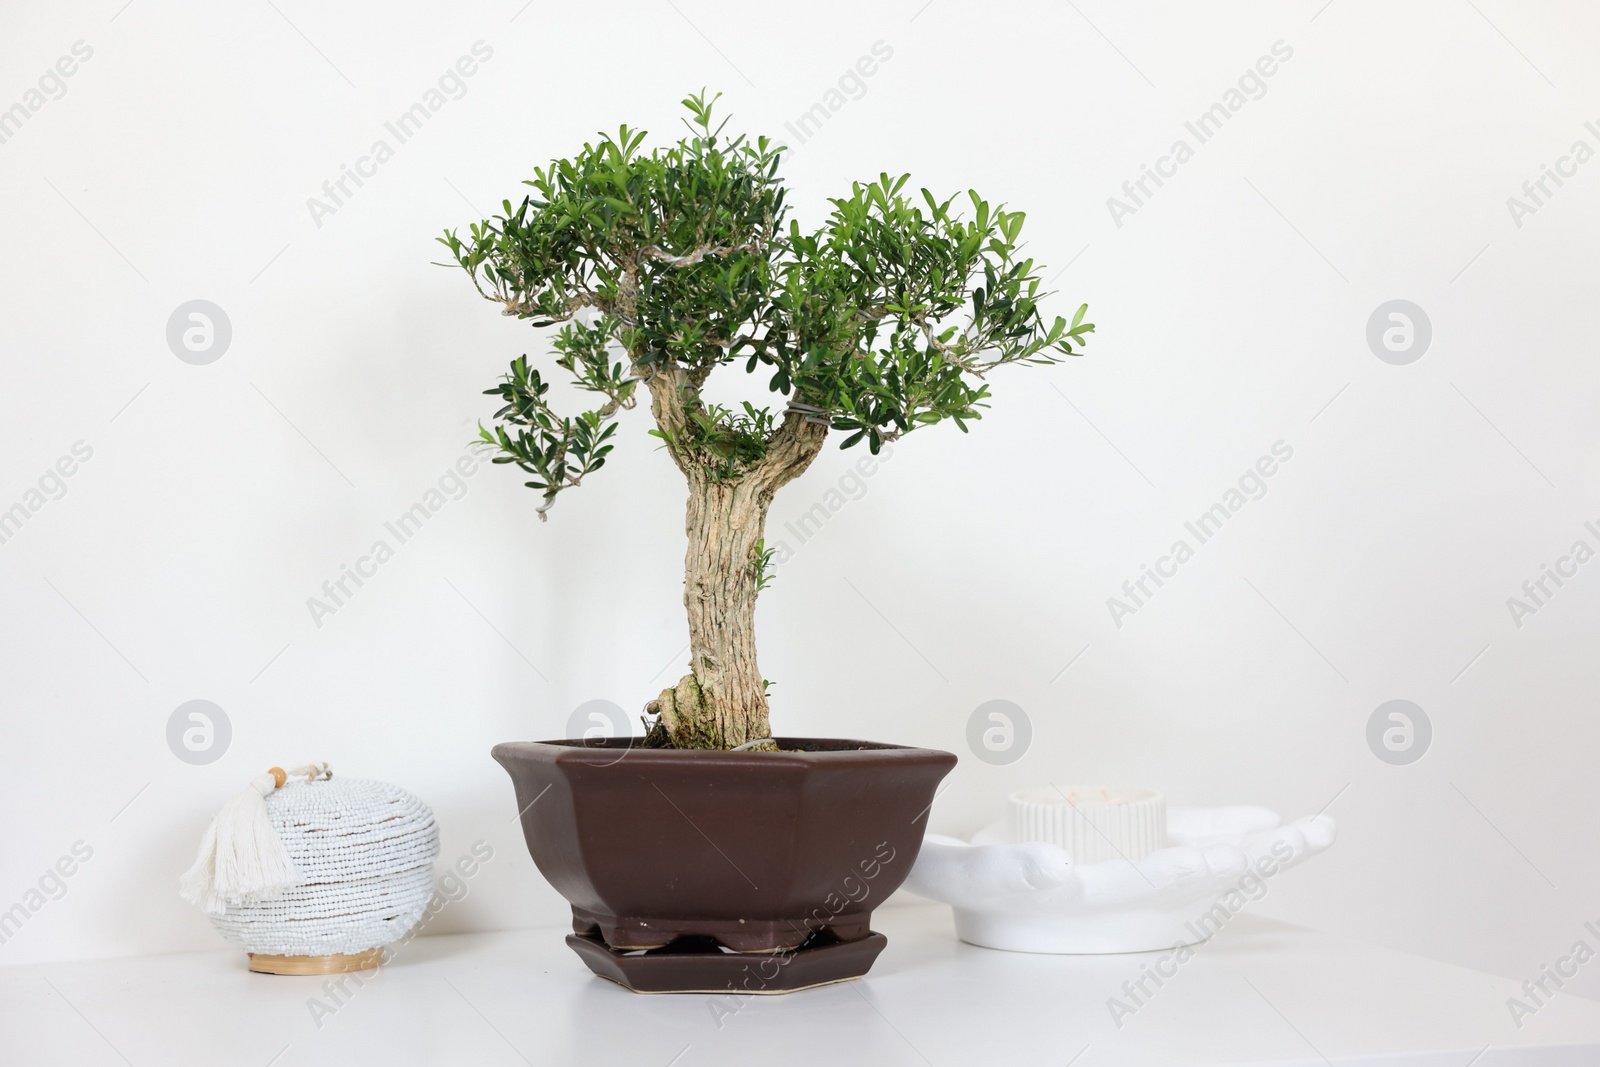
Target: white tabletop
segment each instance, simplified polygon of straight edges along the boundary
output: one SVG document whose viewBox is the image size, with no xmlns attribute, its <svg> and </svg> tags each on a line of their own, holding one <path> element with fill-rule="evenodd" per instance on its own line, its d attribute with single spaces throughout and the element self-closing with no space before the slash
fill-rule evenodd
<svg viewBox="0 0 1600 1067">
<path fill-rule="evenodd" d="M 378 1064 L 627 1064 L 631 1067 L 690 1067 L 718 1064 L 1053 1065 L 1346 1064 L 1442 1067 L 1592 1067 L 1600 1063 L 1600 1004 L 1559 994 L 1516 1027 L 1506 1001 L 1523 993 L 1510 980 L 1244 915 L 1180 966 L 1116 1027 L 1106 1001 L 1135 979 L 1162 954 L 1088 957 L 1000 953 L 959 943 L 942 905 L 881 908 L 875 922 L 890 944 L 865 980 L 780 996 L 723 999 L 700 995 L 637 996 L 589 974 L 555 929 L 417 938 L 338 1006 L 318 979 L 252 975 L 234 951 L 0 969 L 0 1063 L 7 1065 L 269 1067 Z M 310 1000 L 320 994 L 324 1007 L 316 1020 Z"/>
</svg>

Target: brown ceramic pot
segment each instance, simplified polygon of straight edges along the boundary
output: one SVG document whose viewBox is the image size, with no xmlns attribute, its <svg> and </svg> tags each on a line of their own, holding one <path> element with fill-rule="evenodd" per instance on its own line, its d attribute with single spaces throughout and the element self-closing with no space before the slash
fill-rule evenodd
<svg viewBox="0 0 1600 1067">
<path fill-rule="evenodd" d="M 847 740 L 779 738 L 779 753 L 628 748 L 629 740 L 518 742 L 497 745 L 491 754 L 512 776 L 529 851 L 542 874 L 573 905 L 575 949 L 596 972 L 640 991 L 727 990 L 775 992 L 864 974 L 884 941 L 870 930 L 871 911 L 903 882 L 917 856 L 937 784 L 957 762 L 948 752 Z M 749 953 L 772 957 L 752 968 Z"/>
</svg>

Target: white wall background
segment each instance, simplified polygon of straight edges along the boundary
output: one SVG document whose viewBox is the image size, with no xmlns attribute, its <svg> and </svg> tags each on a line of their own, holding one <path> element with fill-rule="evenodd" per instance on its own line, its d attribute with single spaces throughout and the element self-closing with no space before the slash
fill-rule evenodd
<svg viewBox="0 0 1600 1067">
<path fill-rule="evenodd" d="M 1008 789 L 1055 780 L 1148 783 L 1181 804 L 1264 803 L 1292 817 L 1329 807 L 1342 831 L 1332 852 L 1274 883 L 1261 913 L 1524 978 L 1566 951 L 1596 907 L 1596 564 L 1585 568 L 1518 629 L 1505 601 L 1600 519 L 1594 307 L 1600 163 L 1589 163 L 1519 228 L 1505 202 L 1600 120 L 1599 12 L 1576 3 L 1332 1 L 1230 4 L 820 3 L 772 9 L 702 0 L 624 4 L 600 14 L 537 0 L 345 5 L 104 3 L 9 5 L 0 17 L 0 107 L 10 107 L 80 39 L 94 54 L 1 148 L 0 508 L 18 501 L 80 439 L 94 455 L 0 550 L 2 909 L 81 838 L 94 855 L 0 952 L 5 963 L 208 948 L 219 942 L 174 890 L 210 812 L 264 766 L 312 758 L 410 787 L 434 805 L 449 860 L 483 837 L 498 853 L 438 929 L 491 929 L 560 921 L 563 907 L 527 859 L 492 743 L 557 735 L 584 700 L 636 707 L 681 671 L 681 484 L 634 412 L 609 468 L 536 524 L 537 497 L 503 469 L 480 473 L 335 616 L 315 627 L 305 603 L 437 480 L 493 406 L 479 391 L 540 337 L 478 300 L 432 239 L 516 196 L 534 166 L 623 121 L 675 137 L 684 92 L 720 86 L 737 128 L 779 135 L 880 40 L 894 55 L 786 166 L 798 217 L 810 223 L 851 179 L 904 170 L 939 192 L 969 187 L 1028 210 L 1032 252 L 1061 272 L 1059 309 L 1087 300 L 1100 329 L 1083 361 L 997 376 L 994 411 L 969 438 L 945 427 L 913 437 L 784 569 L 761 607 L 762 653 L 781 731 L 939 745 L 964 755 L 932 819 L 936 830 L 967 833 L 1000 814 Z M 1115 627 L 1105 603 L 1279 439 L 1295 450 L 1269 486 L 1137 614 Z M 320 227 L 305 204 L 480 39 L 494 50 L 466 88 Z M 1158 157 L 1277 40 L 1294 56 L 1139 212 L 1115 225 L 1105 201 Z M 1035 738 L 1021 762 L 994 768 L 969 757 L 964 730 L 973 708 L 994 698 L 1026 708 Z M 1425 708 L 1435 737 L 1420 763 L 1390 767 L 1367 750 L 1367 717 L 1396 696 Z M 1367 316 L 1394 297 L 1422 305 L 1435 333 L 1424 359 L 1392 367 L 1367 349 Z M 167 749 L 168 715 L 196 697 L 225 708 L 234 738 L 219 762 L 193 768 Z M 197 297 L 226 309 L 233 343 L 211 366 L 180 363 L 164 340 L 171 311 Z M 773 535 L 818 500 L 859 453 L 830 452 L 776 504 Z M 1600 995 L 1600 971 L 1568 987 Z"/>
</svg>

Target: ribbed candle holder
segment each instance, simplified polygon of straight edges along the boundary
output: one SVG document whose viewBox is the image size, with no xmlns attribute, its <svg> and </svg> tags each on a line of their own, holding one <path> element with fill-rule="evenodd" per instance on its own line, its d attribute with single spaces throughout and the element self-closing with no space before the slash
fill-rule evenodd
<svg viewBox="0 0 1600 1067">
<path fill-rule="evenodd" d="M 1168 845 L 1164 795 L 1143 788 L 1086 786 L 1060 788 L 1045 786 L 1017 790 L 1009 796 L 1011 831 L 1015 842 L 1044 842 L 1057 845 L 1069 853 L 1074 863 L 1087 864 L 1122 859 L 1135 862 Z"/>
</svg>

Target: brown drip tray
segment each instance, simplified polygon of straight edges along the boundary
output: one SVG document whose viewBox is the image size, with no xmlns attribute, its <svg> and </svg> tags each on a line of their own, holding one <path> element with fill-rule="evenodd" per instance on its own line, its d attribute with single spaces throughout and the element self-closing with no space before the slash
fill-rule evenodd
<svg viewBox="0 0 1600 1067">
<path fill-rule="evenodd" d="M 619 953 L 594 936 L 568 935 L 566 941 L 594 973 L 637 993 L 697 993 L 733 995 L 784 993 L 865 976 L 888 941 L 883 934 L 874 932 L 858 940 L 842 941 L 817 936 L 797 950 L 767 955 L 723 952 L 710 938 L 684 938 L 659 949 Z"/>
</svg>

